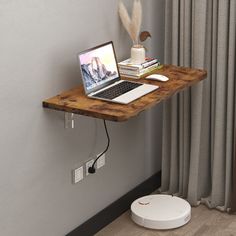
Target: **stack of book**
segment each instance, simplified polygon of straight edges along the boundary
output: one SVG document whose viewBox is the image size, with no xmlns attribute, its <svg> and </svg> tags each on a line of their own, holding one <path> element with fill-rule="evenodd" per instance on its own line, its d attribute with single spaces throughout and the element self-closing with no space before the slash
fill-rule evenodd
<svg viewBox="0 0 236 236">
<path fill-rule="evenodd" d="M 159 59 L 151 58 L 147 58 L 144 60 L 146 61 L 141 64 L 134 64 L 132 63 L 130 58 L 128 59 L 127 59 L 118 63 L 119 71 L 121 76 L 123 76 L 133 78 L 138 78 L 142 77 L 156 69 L 157 69 L 161 66 L 159 61 L 157 60 Z"/>
</svg>

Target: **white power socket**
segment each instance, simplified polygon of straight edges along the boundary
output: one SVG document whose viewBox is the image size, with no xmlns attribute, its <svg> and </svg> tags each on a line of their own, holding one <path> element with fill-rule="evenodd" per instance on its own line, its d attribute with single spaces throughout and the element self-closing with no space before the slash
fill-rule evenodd
<svg viewBox="0 0 236 236">
<path fill-rule="evenodd" d="M 75 184 L 79 182 L 83 179 L 84 175 L 83 177 L 84 173 L 83 175 L 83 166 L 82 166 L 74 170 L 73 171 L 73 183 Z"/>
<path fill-rule="evenodd" d="M 94 162 L 94 159 L 91 159 L 85 163 L 85 173 L 87 177 L 90 173 L 88 172 L 89 166 L 90 168 L 93 164 Z"/>
<path fill-rule="evenodd" d="M 104 166 L 106 161 L 105 158 L 105 152 L 97 161 L 96 165 L 97 169 L 98 169 Z"/>
</svg>

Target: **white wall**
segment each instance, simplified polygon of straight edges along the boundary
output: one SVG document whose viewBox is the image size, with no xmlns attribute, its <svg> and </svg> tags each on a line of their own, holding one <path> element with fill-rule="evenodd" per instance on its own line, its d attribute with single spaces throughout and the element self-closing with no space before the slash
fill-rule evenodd
<svg viewBox="0 0 236 236">
<path fill-rule="evenodd" d="M 94 176 L 90 176 L 77 185 L 71 185 L 71 170 L 79 166 L 92 155 L 101 151 L 107 145 L 101 120 L 80 116 L 76 118 L 76 130 L 64 130 L 63 113 L 44 109 L 41 105 L 42 100 L 81 83 L 76 57 L 77 52 L 113 39 L 119 61 L 128 57 L 131 43 L 119 20 L 117 13 L 117 6 L 118 0 L 95 0 L 91 1 L 83 0 L 0 0 L 0 122 L 1 126 L 0 141 L 0 235 L 7 236 L 58 236 L 66 234 L 124 194 L 151 175 L 160 169 L 160 138 L 156 145 L 145 148 L 145 144 L 150 136 L 145 130 L 150 127 L 147 122 L 150 117 L 161 121 L 161 108 L 159 107 L 123 123 L 107 122 L 111 138 L 111 145 L 107 155 L 107 162 L 105 167 L 99 171 Z M 163 59 L 163 20 L 164 0 L 144 0 L 143 4 L 144 8 L 144 28 L 150 30 L 153 34 L 153 38 L 149 42 L 150 52 L 160 55 Z M 127 0 L 126 4 L 131 7 L 133 1 Z M 161 123 L 157 122 L 157 129 L 161 130 Z"/>
</svg>

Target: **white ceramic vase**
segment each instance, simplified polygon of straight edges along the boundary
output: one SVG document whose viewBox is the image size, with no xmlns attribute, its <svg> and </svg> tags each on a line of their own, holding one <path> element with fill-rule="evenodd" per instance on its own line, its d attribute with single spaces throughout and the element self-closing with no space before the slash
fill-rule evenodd
<svg viewBox="0 0 236 236">
<path fill-rule="evenodd" d="M 133 45 L 131 49 L 131 62 L 134 64 L 140 64 L 144 62 L 145 62 L 145 47 L 144 49 L 143 45 L 137 44 L 135 45 Z"/>
</svg>

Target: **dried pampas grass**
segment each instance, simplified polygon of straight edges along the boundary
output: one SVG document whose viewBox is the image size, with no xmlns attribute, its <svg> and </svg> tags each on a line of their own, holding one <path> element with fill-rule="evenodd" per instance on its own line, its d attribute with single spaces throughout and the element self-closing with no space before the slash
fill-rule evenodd
<svg viewBox="0 0 236 236">
<path fill-rule="evenodd" d="M 119 14 L 123 25 L 126 30 L 131 38 L 134 44 L 138 44 L 139 42 L 139 36 L 142 20 L 142 6 L 140 0 L 134 0 L 132 14 L 132 20 L 130 17 L 127 10 L 122 1 L 119 2 Z"/>
</svg>

